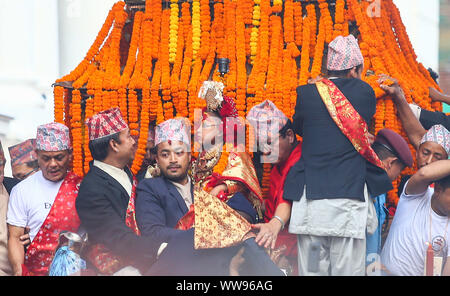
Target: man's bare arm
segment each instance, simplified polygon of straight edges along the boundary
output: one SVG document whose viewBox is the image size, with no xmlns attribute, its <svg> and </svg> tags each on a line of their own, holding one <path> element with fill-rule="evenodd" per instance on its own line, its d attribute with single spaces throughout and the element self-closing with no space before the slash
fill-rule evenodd
<svg viewBox="0 0 450 296">
<path fill-rule="evenodd" d="M 447 95 L 440 92 L 436 89 L 432 87 L 429 87 L 430 96 L 433 101 L 444 102 L 442 103 L 450 104 L 450 95 Z"/>
<path fill-rule="evenodd" d="M 423 167 L 416 172 L 409 180 L 406 187 L 406 194 L 410 195 L 419 194 L 425 192 L 430 184 L 447 176 L 450 175 L 450 160 L 446 159 L 433 162 Z"/>
<path fill-rule="evenodd" d="M 22 276 L 22 265 L 24 262 L 24 254 L 25 256 L 24 246 L 21 240 L 21 236 L 23 236 L 25 232 L 25 228 L 21 227 L 13 226 L 8 224 L 8 257 L 11 265 L 13 269 L 13 274 L 16 276 Z"/>
<path fill-rule="evenodd" d="M 426 131 L 423 127 L 420 122 L 415 116 L 410 107 L 404 95 L 403 91 L 399 85 L 397 79 L 389 77 L 385 75 L 381 75 L 379 82 L 382 89 L 386 91 L 386 93 L 392 96 L 393 100 L 397 107 L 398 115 L 401 121 L 410 142 L 417 151 L 421 143 L 420 142 Z M 389 79 L 395 83 L 391 86 L 383 85 L 382 83 Z"/>
</svg>

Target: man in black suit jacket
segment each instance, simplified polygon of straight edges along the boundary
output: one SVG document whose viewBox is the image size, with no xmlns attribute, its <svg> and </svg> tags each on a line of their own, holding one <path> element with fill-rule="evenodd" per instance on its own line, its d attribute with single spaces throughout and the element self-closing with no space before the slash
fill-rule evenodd
<svg viewBox="0 0 450 296">
<path fill-rule="evenodd" d="M 294 131 L 303 137 L 302 157 L 291 169 L 286 179 L 284 189 L 284 200 L 293 200 L 289 232 L 298 234 L 299 262 L 299 275 L 365 275 L 366 227 L 375 226 L 377 218 L 369 219 L 374 212 L 373 203 L 369 203 L 369 195 L 374 196 L 387 192 L 392 186 L 385 170 L 371 163 L 357 151 L 352 143 L 334 121 L 319 91 L 319 85 L 311 84 L 297 87 L 298 98 L 293 119 Z M 351 35 L 347 37 L 338 36 L 329 46 L 327 67 L 330 82 L 343 94 L 368 127 L 376 110 L 376 99 L 373 89 L 361 79 L 363 68 L 363 59 L 356 39 Z M 317 244 L 320 248 L 320 256 L 317 269 L 308 269 L 308 258 L 310 247 Z"/>
<path fill-rule="evenodd" d="M 129 129 L 120 114 L 119 108 L 104 111 L 87 120 L 90 140 L 89 147 L 94 160 L 89 171 L 82 181 L 76 203 L 77 211 L 81 221 L 81 226 L 87 231 L 92 251 L 88 252 L 88 259 L 99 255 L 92 246 L 102 245 L 115 256 L 119 258 L 119 264 L 113 268 L 101 269 L 95 265 L 100 273 L 123 275 L 139 275 L 151 266 L 156 258 L 156 253 L 161 243 L 148 236 L 140 236 L 134 216 L 134 207 L 135 185 L 132 174 L 127 165 L 134 156 L 134 141 L 130 135 Z"/>
</svg>

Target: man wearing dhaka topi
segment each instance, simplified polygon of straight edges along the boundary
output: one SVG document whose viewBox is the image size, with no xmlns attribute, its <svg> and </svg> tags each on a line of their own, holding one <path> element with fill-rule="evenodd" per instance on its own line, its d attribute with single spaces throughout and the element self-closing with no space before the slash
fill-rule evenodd
<svg viewBox="0 0 450 296">
<path fill-rule="evenodd" d="M 60 232 L 65 231 L 77 232 L 80 224 L 75 208 L 75 200 L 77 196 L 81 178 L 68 170 L 72 155 L 72 150 L 68 128 L 64 125 L 59 123 L 51 123 L 37 127 L 36 150 L 40 170 L 15 186 L 11 193 L 8 207 L 7 218 L 9 236 L 8 247 L 9 257 L 13 270 L 14 275 L 30 275 L 42 276 L 47 274 L 57 246 Z M 30 235 L 31 243 L 25 252 L 20 238 L 24 233 L 26 225 L 30 227 Z"/>
<path fill-rule="evenodd" d="M 297 88 L 297 102 L 293 119 L 294 131 L 303 137 L 302 152 L 301 158 L 291 169 L 285 181 L 283 199 L 293 201 L 289 228 L 289 232 L 297 234 L 298 241 L 299 275 L 365 275 L 366 233 L 372 234 L 378 225 L 374 206 L 369 197 L 377 196 L 390 190 L 392 185 L 381 161 L 371 147 L 368 135 L 368 128 L 376 110 L 376 96 L 371 86 L 361 80 L 364 60 L 357 41 L 352 34 L 346 37 L 338 36 L 329 44 L 327 61 L 328 79 L 320 79 L 313 84 L 304 85 Z M 319 250 L 318 258 L 310 261 L 309 256 L 311 249 Z"/>
</svg>

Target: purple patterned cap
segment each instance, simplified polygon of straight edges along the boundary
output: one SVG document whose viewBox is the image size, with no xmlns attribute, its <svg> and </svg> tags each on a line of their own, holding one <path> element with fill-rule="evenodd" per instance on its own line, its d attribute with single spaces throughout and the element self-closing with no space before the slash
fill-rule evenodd
<svg viewBox="0 0 450 296">
<path fill-rule="evenodd" d="M 430 128 L 423 137 L 420 143 L 421 145 L 425 142 L 434 142 L 442 146 L 446 152 L 449 157 L 450 153 L 450 133 L 444 126 L 439 124 L 440 125 L 435 125 Z"/>
<path fill-rule="evenodd" d="M 170 119 L 162 123 L 157 126 L 155 132 L 155 145 L 159 144 L 166 141 L 180 141 L 186 143 L 190 148 L 190 137 L 188 136 L 188 132 L 185 124 L 179 119 Z"/>
<path fill-rule="evenodd" d="M 42 125 L 37 128 L 36 145 L 36 150 L 49 151 L 51 152 L 56 151 L 62 151 L 67 150 L 72 148 L 71 145 L 69 129 L 64 125 L 60 123 L 51 123 Z"/>
<path fill-rule="evenodd" d="M 333 71 L 340 71 L 350 69 L 356 66 L 363 64 L 364 60 L 357 41 L 354 36 L 350 34 L 346 37 L 340 36 L 336 37 L 329 45 L 328 50 L 327 65 L 327 69 Z"/>
</svg>

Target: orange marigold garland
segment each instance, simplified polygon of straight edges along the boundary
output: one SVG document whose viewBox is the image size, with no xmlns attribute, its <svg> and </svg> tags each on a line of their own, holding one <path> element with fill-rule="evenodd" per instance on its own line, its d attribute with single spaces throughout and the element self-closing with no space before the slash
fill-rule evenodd
<svg viewBox="0 0 450 296">
<path fill-rule="evenodd" d="M 335 11 L 335 21 L 334 28 L 333 39 L 337 37 L 337 36 L 344 35 L 344 31 L 345 13 L 345 0 L 336 0 Z M 348 29 L 348 24 L 347 27 Z"/>
<path fill-rule="evenodd" d="M 84 129 L 84 156 L 85 154 L 84 161 L 84 172 L 86 173 L 89 171 L 90 167 L 89 163 L 93 160 L 91 153 L 90 154 L 89 143 L 88 128 L 85 124 Z M 85 110 L 85 120 L 93 116 L 94 114 L 94 99 L 89 97 L 86 101 Z"/>
<path fill-rule="evenodd" d="M 79 175 L 86 171 L 89 158 L 81 120 L 86 116 L 112 106 L 119 106 L 133 133 L 143 139 L 146 120 L 157 119 L 158 123 L 173 116 L 192 116 L 194 109 L 203 107 L 204 102 L 197 97 L 200 82 L 209 79 L 220 80 L 214 58 L 230 58 L 230 72 L 225 76 L 226 94 L 236 98 L 236 106 L 241 116 L 256 104 L 271 98 L 281 110 L 291 117 L 296 103 L 296 86 L 307 83 L 308 78 L 320 73 L 321 47 L 338 35 L 348 35 L 349 23 L 357 25 L 358 38 L 365 61 L 365 70 L 370 70 L 376 74 L 384 73 L 396 78 L 403 89 L 408 102 L 413 102 L 428 110 L 441 110 L 442 106 L 437 102 L 432 103 L 429 97 L 429 86 L 438 87 L 422 64 L 417 63 L 415 53 L 400 17 L 399 11 L 392 0 L 383 1 L 379 18 L 369 18 L 365 12 L 371 3 L 367 1 L 351 0 L 336 0 L 334 23 L 326 0 L 313 2 L 289 0 L 275 0 L 272 7 L 269 0 L 253 0 L 214 2 L 214 10 L 209 10 L 209 0 L 193 0 L 191 17 L 190 2 L 181 2 L 181 19 L 177 0 L 170 0 L 170 15 L 167 9 L 163 16 L 162 2 L 158 0 L 147 0 L 145 13 L 124 8 L 125 2 L 119 2 L 112 8 L 95 41 L 82 61 L 70 74 L 63 77 L 57 82 L 72 82 L 73 91 L 64 88 L 58 83 L 54 88 L 55 104 L 55 120 L 66 124 L 71 130 L 74 141 L 82 143 L 73 154 L 79 153 L 78 159 L 74 159 L 74 169 Z M 377 85 L 377 76 L 364 72 L 364 80 L 372 86 L 378 99 L 374 127 L 376 132 L 386 126 L 406 136 L 396 115 L 396 107 Z M 128 49 L 122 36 L 128 12 L 133 21 L 132 37 Z M 84 115 L 79 108 L 81 101 L 80 88 L 85 88 L 88 98 Z M 136 154 L 134 170 L 138 169 L 143 149 Z M 321 13 L 316 15 L 316 2 Z M 304 19 L 302 3 L 306 6 Z M 128 54 L 126 61 L 121 55 Z M 276 14 L 283 15 L 283 20 Z"/>
<path fill-rule="evenodd" d="M 245 117 L 246 101 L 246 90 L 247 82 L 246 63 L 245 40 L 245 30 L 244 15 L 245 9 L 239 6 L 241 2 L 238 2 L 236 12 L 236 66 L 237 70 L 236 81 L 236 108 L 240 117 Z"/>
<path fill-rule="evenodd" d="M 194 61 L 197 59 L 197 55 L 200 49 L 201 39 L 201 26 L 200 5 L 200 0 L 192 0 L 192 33 L 193 31 L 192 40 L 193 59 Z"/>
<path fill-rule="evenodd" d="M 210 49 L 211 27 L 211 21 L 209 0 L 200 0 L 200 10 L 201 32 L 201 46 L 200 51 L 199 49 L 201 59 L 204 60 L 207 58 L 211 51 Z"/>
<path fill-rule="evenodd" d="M 138 101 L 137 94 L 135 90 L 129 90 L 128 95 L 128 123 L 130 130 L 130 134 L 133 136 L 138 136 L 139 132 L 138 131 L 139 126 L 138 121 L 139 120 L 138 115 Z"/>
<path fill-rule="evenodd" d="M 131 171 L 136 175 L 140 169 L 146 153 L 146 148 L 149 128 L 150 118 L 149 112 L 150 106 L 150 94 L 149 83 L 146 83 L 146 85 L 142 91 L 142 103 L 140 121 L 140 132 L 137 145 L 137 150 L 131 167 Z"/>
<path fill-rule="evenodd" d="M 250 40 L 250 51 L 251 55 L 250 58 L 250 62 L 253 64 L 256 57 L 258 44 L 258 31 L 260 23 L 261 16 L 260 1 L 262 0 L 254 0 L 254 5 L 253 9 L 252 22 L 253 27 L 252 28 Z"/>
<path fill-rule="evenodd" d="M 64 124 L 64 88 L 60 86 L 55 86 L 54 89 L 54 121 L 60 123 Z"/>
<path fill-rule="evenodd" d="M 98 52 L 105 39 L 108 35 L 114 20 L 116 11 L 124 9 L 125 3 L 122 1 L 117 2 L 109 12 L 104 24 L 103 25 L 92 46 L 91 46 L 82 62 L 69 74 L 56 81 L 57 82 L 70 81 L 74 81 L 84 73 L 88 66 L 90 62 L 95 56 Z"/>
<path fill-rule="evenodd" d="M 178 25 L 179 17 L 178 19 L 179 11 L 178 0 L 171 0 L 170 9 L 170 24 L 169 45 L 169 61 L 172 65 L 175 61 L 177 52 L 178 36 L 178 29 L 179 29 Z"/>
<path fill-rule="evenodd" d="M 173 105 L 171 101 L 170 82 L 170 74 L 169 53 L 167 49 L 169 42 L 169 29 L 170 15 L 170 11 L 166 9 L 167 10 L 163 10 L 162 20 L 161 35 L 161 49 L 160 53 L 161 69 L 161 83 L 162 95 L 164 114 L 164 120 L 173 119 Z"/>
<path fill-rule="evenodd" d="M 304 21 L 303 14 L 303 10 L 301 2 L 295 2 L 293 3 L 294 15 L 294 21 L 295 25 L 294 28 L 294 36 L 295 42 L 297 46 L 302 46 L 303 34 L 303 19 Z"/>
<path fill-rule="evenodd" d="M 317 37 L 316 47 L 314 53 L 314 57 L 310 77 L 314 78 L 318 77 L 321 73 L 323 61 L 324 43 L 325 45 L 327 34 L 327 28 L 328 24 L 325 15 L 324 10 L 328 11 L 328 3 L 321 1 L 319 1 L 319 5 L 320 9 L 322 15 L 319 22 L 319 31 Z"/>
<path fill-rule="evenodd" d="M 310 58 L 313 58 L 315 46 L 316 44 L 317 28 L 318 24 L 315 4 L 309 4 L 306 6 L 309 23 L 310 35 L 310 47 L 309 51 L 310 55 Z"/>
<path fill-rule="evenodd" d="M 81 102 L 81 94 L 79 90 L 75 89 L 72 92 L 72 100 L 70 109 L 71 117 L 71 132 L 72 136 L 73 156 L 73 172 L 79 176 L 84 176 L 83 167 L 83 155 L 82 146 L 83 142 L 82 135 L 82 126 L 81 119 L 82 121 L 81 113 L 82 115 Z"/>
<path fill-rule="evenodd" d="M 286 0 L 284 6 L 283 27 L 284 25 L 284 42 L 287 43 L 294 42 L 295 38 L 294 37 L 294 9 L 293 0 Z"/>
<path fill-rule="evenodd" d="M 309 21 L 309 16 L 304 19 L 303 26 L 303 35 L 302 46 L 300 64 L 299 85 L 302 85 L 306 84 L 309 78 L 310 55 L 309 51 L 310 49 L 310 31 L 311 25 Z"/>
</svg>

